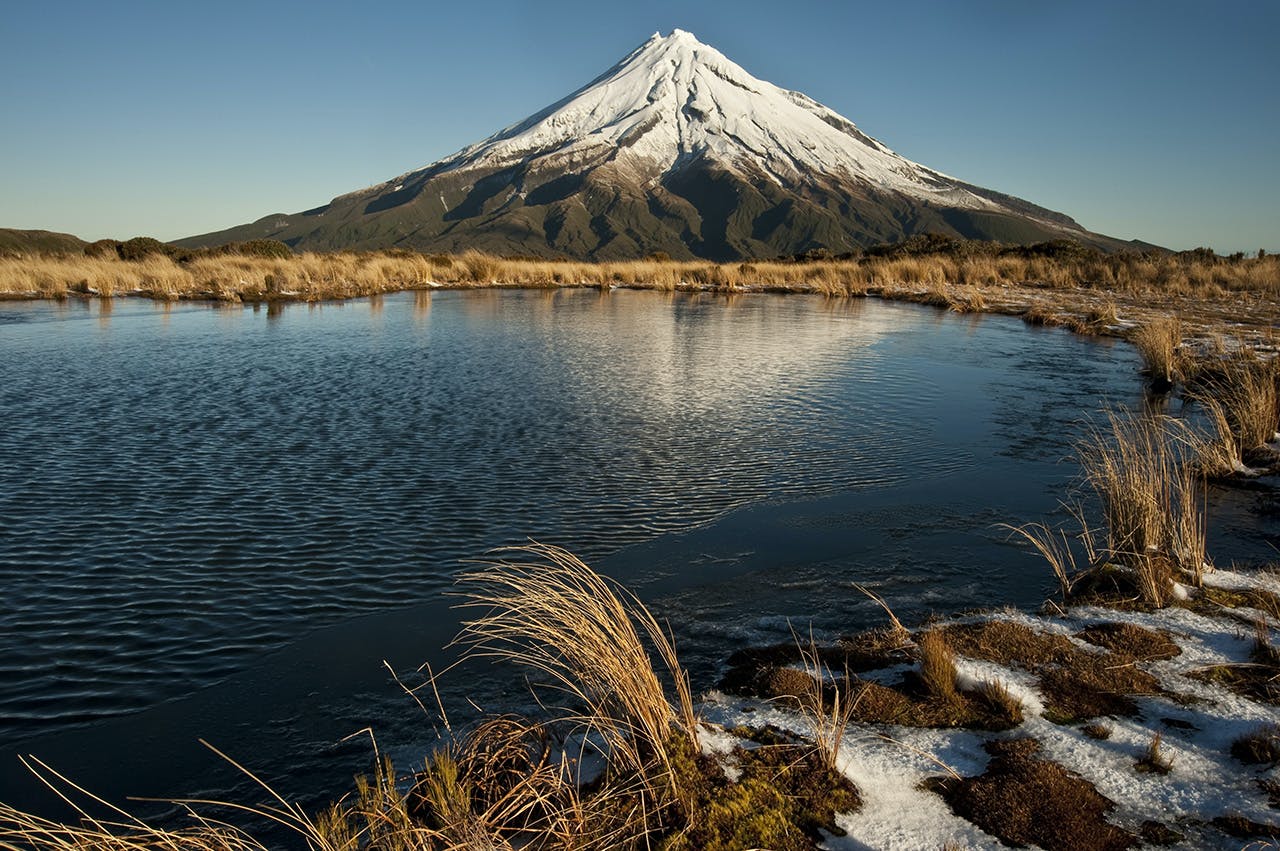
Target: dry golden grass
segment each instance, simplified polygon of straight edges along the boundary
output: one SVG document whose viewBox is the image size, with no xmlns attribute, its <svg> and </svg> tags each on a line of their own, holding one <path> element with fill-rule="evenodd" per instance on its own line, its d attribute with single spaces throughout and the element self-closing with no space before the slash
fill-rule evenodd
<svg viewBox="0 0 1280 851">
<path fill-rule="evenodd" d="M 1082 572 L 1078 565 L 1064 530 L 1052 530 L 1044 523 L 1029 523 L 1022 526 L 1014 526 L 1007 524 L 998 524 L 1002 527 L 1021 536 L 1034 547 L 1049 565 L 1058 582 L 1062 600 L 1064 604 L 1069 601 L 1076 581 Z"/>
<path fill-rule="evenodd" d="M 1160 387 L 1169 387 L 1180 377 L 1179 348 L 1182 341 L 1182 331 L 1181 324 L 1177 317 L 1170 316 L 1153 320 L 1137 329 L 1131 336 L 1131 341 L 1138 350 L 1144 364 L 1144 370 L 1148 375 L 1152 383 Z"/>
<path fill-rule="evenodd" d="M 800 711 L 811 724 L 815 748 L 820 761 L 829 771 L 837 771 L 839 757 L 845 733 L 852 718 L 862 691 L 856 695 L 851 692 L 850 685 L 852 678 L 847 667 L 838 682 L 828 685 L 834 679 L 811 631 L 806 644 L 796 638 L 797 648 L 810 681 L 808 698 L 799 702 Z"/>
<path fill-rule="evenodd" d="M 1246 764 L 1258 764 L 1273 765 L 1280 764 L 1280 726 L 1273 724 L 1263 724 L 1236 738 L 1231 745 L 1231 753 L 1237 759 Z"/>
<path fill-rule="evenodd" d="M 1242 461 L 1244 454 L 1272 441 L 1280 424 L 1280 393 L 1276 384 L 1280 378 L 1275 363 L 1237 357 L 1226 361 L 1224 366 L 1207 377 L 1193 396 L 1204 408 L 1214 428 L 1217 455 L 1211 456 L 1221 464 L 1221 456 L 1229 453 L 1232 461 Z"/>
<path fill-rule="evenodd" d="M 1199 489 L 1191 467 L 1198 444 L 1189 430 L 1179 422 L 1167 417 L 1112 413 L 1108 415 L 1109 428 L 1095 430 L 1078 452 L 1086 478 L 1103 505 L 1106 557 L 1133 570 L 1141 600 L 1157 607 L 1167 604 L 1175 577 L 1188 578 L 1198 585 L 1205 560 L 1205 531 Z"/>
<path fill-rule="evenodd" d="M 1162 733 L 1156 732 L 1135 765 L 1137 770 L 1144 773 L 1167 774 L 1172 770 L 1172 760 L 1164 751 L 1162 747 Z"/>
<path fill-rule="evenodd" d="M 992 288 L 1026 286 L 1051 290 L 1101 290 L 1121 295 L 1214 297 L 1244 292 L 1270 296 L 1280 293 L 1280 258 L 1270 257 L 1232 262 L 1195 260 L 1174 256 L 1157 259 L 1125 255 L 1083 261 L 1007 255 L 879 257 L 837 260 L 712 263 L 705 261 L 640 260 L 601 262 L 499 258 L 471 250 L 455 256 L 393 250 L 378 252 L 306 253 L 283 259 L 231 254 L 200 256 L 181 264 L 161 255 L 152 255 L 141 261 L 123 261 L 113 257 L 65 256 L 0 257 L 0 293 L 13 296 L 56 297 L 72 292 L 94 292 L 104 295 L 135 293 L 160 297 L 267 297 L 336 298 L 424 286 L 620 286 L 665 289 L 684 287 L 731 291 L 745 287 L 845 295 L 885 290 L 919 293 L 954 287 L 972 288 L 969 294 Z"/>
<path fill-rule="evenodd" d="M 1234 434 L 1225 406 L 1212 395 L 1200 392 L 1192 395 L 1200 405 L 1204 412 L 1208 421 L 1208 428 L 1201 445 L 1198 461 L 1199 468 L 1206 476 L 1219 477 L 1229 476 L 1236 472 L 1243 464 L 1239 443 Z"/>
<path fill-rule="evenodd" d="M 481 616 L 466 621 L 458 642 L 467 647 L 469 655 L 513 662 L 549 677 L 549 686 L 568 699 L 567 717 L 603 739 L 611 758 L 638 772 L 671 771 L 670 743 L 673 736 L 683 737 L 693 748 L 697 746 L 698 726 L 687 676 L 679 662 L 668 633 L 633 595 L 601 577 L 566 550 L 537 543 L 504 551 L 510 558 L 491 561 L 459 577 L 467 600 L 463 606 L 483 609 Z M 671 701 L 651 661 L 647 646 L 653 647 L 674 689 L 675 699 Z"/>
<path fill-rule="evenodd" d="M 267 851 L 268 847 L 244 831 L 223 821 L 200 816 L 192 807 L 205 804 L 231 809 L 275 824 L 298 835 L 311 851 L 353 851 L 358 846 L 334 844 L 321 827 L 324 819 L 314 820 L 301 808 L 284 800 L 250 772 L 230 761 L 270 794 L 272 803 L 257 807 L 209 801 L 174 801 L 185 807 L 190 825 L 168 829 L 154 827 L 85 790 L 37 759 L 23 757 L 23 762 L 33 775 L 75 811 L 78 817 L 77 824 L 61 823 L 29 814 L 0 802 L 0 849 L 7 851 Z M 387 846 L 389 851 L 396 851 L 397 846 Z"/>
<path fill-rule="evenodd" d="M 1086 594 L 1123 592 L 1128 587 L 1143 604 L 1162 608 L 1173 599 L 1175 581 L 1201 587 L 1207 562 L 1207 540 L 1202 485 L 1197 476 L 1206 453 L 1206 442 L 1182 422 L 1165 416 L 1110 412 L 1106 429 L 1095 428 L 1076 450 L 1085 478 L 1101 503 L 1103 541 L 1099 544 L 1080 507 L 1073 511 L 1080 528 L 1076 538 L 1086 557 L 1081 567 L 1066 532 L 1033 522 L 1020 527 L 1004 526 L 1027 540 L 1048 563 L 1058 581 L 1064 604 L 1076 595 L 1083 584 Z"/>
<path fill-rule="evenodd" d="M 1020 724 L 1024 718 L 1022 701 L 1013 695 L 1009 690 L 1006 684 L 998 680 L 983 680 L 974 694 L 980 700 L 993 712 L 1002 716 L 1011 725 Z"/>
<path fill-rule="evenodd" d="M 959 702 L 959 693 L 957 685 L 957 673 L 954 653 L 943 633 L 937 629 L 924 632 L 918 640 L 921 680 L 928 693 L 944 703 L 953 704 Z"/>
</svg>

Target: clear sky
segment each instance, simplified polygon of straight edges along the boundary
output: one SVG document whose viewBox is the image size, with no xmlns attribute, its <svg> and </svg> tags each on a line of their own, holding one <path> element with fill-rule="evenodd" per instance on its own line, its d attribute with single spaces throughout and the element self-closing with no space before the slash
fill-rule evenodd
<svg viewBox="0 0 1280 851">
<path fill-rule="evenodd" d="M 88 239 L 145 235 L 171 239 L 240 224 L 273 212 L 296 212 L 434 161 L 557 100 L 602 72 L 657 30 L 687 29 L 759 78 L 802 91 L 839 112 L 904 156 L 957 177 L 1067 213 L 1091 230 L 1181 248 L 1209 245 L 1221 252 L 1280 249 L 1280 6 L 1276 0 L 1053 2 L 1034 0 L 920 0 L 907 4 L 782 0 L 587 2 L 577 0 L 417 2 L 67 2 L 7 3 L 0 27 L 0 226 L 68 231 Z"/>
</svg>

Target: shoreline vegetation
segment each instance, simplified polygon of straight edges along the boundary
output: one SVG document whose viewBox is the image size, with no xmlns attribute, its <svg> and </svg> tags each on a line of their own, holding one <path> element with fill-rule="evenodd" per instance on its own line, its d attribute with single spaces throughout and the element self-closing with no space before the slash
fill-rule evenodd
<svg viewBox="0 0 1280 851">
<path fill-rule="evenodd" d="M 494 659 L 529 672 L 543 710 L 535 717 L 495 715 L 452 729 L 437 697 L 449 674 L 405 675 L 406 690 L 444 734 L 419 767 L 401 773 L 375 750 L 372 771 L 323 813 L 309 813 L 263 789 L 265 803 L 218 804 L 292 832 L 297 846 L 320 851 L 488 849 L 778 849 L 1035 845 L 1047 849 L 1280 847 L 1280 566 L 1221 569 L 1207 550 L 1205 495 L 1210 480 L 1250 478 L 1280 470 L 1280 369 L 1268 352 L 1280 289 L 1276 258 L 1153 257 L 961 256 L 885 256 L 724 265 L 662 261 L 608 264 L 407 255 L 206 256 L 183 263 L 166 256 L 0 260 L 0 289 L 14 297 L 139 296 L 234 300 L 341 298 L 368 292 L 328 293 L 318 281 L 391 289 L 439 286 L 628 286 L 737 292 L 746 288 L 902 298 L 965 311 L 1008 312 L 1022 298 L 1074 330 L 1128 337 L 1137 347 L 1154 392 L 1180 391 L 1191 413 L 1174 418 L 1157 409 L 1109 413 L 1075 453 L 1095 511 L 1075 503 L 1065 526 L 1033 522 L 1005 527 L 1056 579 L 1058 594 L 1034 614 L 1009 609 L 953 615 L 908 628 L 872 590 L 863 591 L 885 610 L 885 626 L 850 635 L 797 634 L 791 643 L 735 651 L 718 683 L 690 683 L 668 630 L 636 597 L 560 548 L 538 544 L 501 552 L 460 576 L 457 592 L 470 616 L 455 644 L 464 658 Z M 84 807 L 78 824 L 61 824 L 0 805 L 0 849 L 198 849 L 258 851 L 270 845 L 192 806 L 187 825 L 157 827 L 134 821 L 32 759 L 32 772 Z M 185 292 L 176 279 L 135 289 L 125 278 L 89 277 L 136 267 L 206 281 Z M 44 279 L 8 277 L 48 262 Z"/>
<path fill-rule="evenodd" d="M 660 255 L 638 260 L 593 262 L 532 258 L 502 258 L 471 251 L 456 255 L 425 254 L 404 250 L 294 254 L 285 243 L 259 239 L 212 249 L 183 249 L 148 238 L 89 243 L 81 253 L 0 252 L 0 299 L 58 299 L 80 296 L 210 300 L 235 303 L 338 300 L 407 290 L 502 287 L 530 288 L 617 287 L 663 291 L 811 293 L 835 297 L 872 297 L 929 304 L 959 312 L 1016 315 L 1035 325 L 1064 326 L 1078 333 L 1127 337 L 1156 318 L 1177 315 L 1187 336 L 1206 338 L 1228 331 L 1256 345 L 1270 344 L 1275 324 L 1280 321 L 1280 256 L 1220 256 L 1205 248 L 1182 252 L 1103 253 L 1069 240 L 1018 247 L 931 235 L 835 257 L 821 250 L 790 258 L 742 262 L 676 261 Z"/>
</svg>

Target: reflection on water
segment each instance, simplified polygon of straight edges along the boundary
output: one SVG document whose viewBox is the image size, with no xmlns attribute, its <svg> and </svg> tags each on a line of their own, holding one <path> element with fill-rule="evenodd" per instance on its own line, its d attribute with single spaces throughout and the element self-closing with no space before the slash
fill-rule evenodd
<svg viewBox="0 0 1280 851">
<path fill-rule="evenodd" d="M 41 304 L 4 307 L 18 317 L 1 340 L 7 376 L 0 394 L 7 426 L 0 438 L 0 563 L 7 586 L 0 657 L 0 735 L 37 731 L 142 707 L 217 680 L 302 630 L 363 611 L 415 603 L 437 594 L 463 558 L 531 536 L 568 544 L 588 557 L 709 521 L 749 502 L 882 485 L 963 467 L 973 459 L 920 436 L 934 416 L 932 376 L 905 374 L 875 346 L 887 335 L 931 330 L 929 312 L 799 298 L 724 299 L 646 293 L 548 290 L 532 292 L 412 293 L 348 304 L 268 306 L 269 323 L 251 307 L 171 305 L 93 300 L 97 333 L 86 333 L 74 309 Z"/>
</svg>

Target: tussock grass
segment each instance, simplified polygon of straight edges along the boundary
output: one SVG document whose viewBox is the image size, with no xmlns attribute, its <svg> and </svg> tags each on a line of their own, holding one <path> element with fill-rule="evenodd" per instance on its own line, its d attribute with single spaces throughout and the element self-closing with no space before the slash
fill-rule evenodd
<svg viewBox="0 0 1280 851">
<path fill-rule="evenodd" d="M 1264 724 L 1238 737 L 1232 742 L 1230 750 L 1233 756 L 1242 763 L 1275 765 L 1280 763 L 1280 725 L 1272 724 Z"/>
<path fill-rule="evenodd" d="M 838 771 L 838 761 L 845 733 L 856 709 L 861 692 L 855 696 L 850 687 L 852 678 L 847 666 L 840 681 L 828 688 L 827 682 L 834 679 L 811 631 L 806 645 L 797 639 L 797 647 L 810 682 L 808 698 L 800 702 L 800 710 L 811 725 L 815 749 L 822 765 L 832 772 Z"/>
<path fill-rule="evenodd" d="M 1171 759 L 1164 751 L 1162 747 L 1162 733 L 1156 732 L 1135 765 L 1138 772 L 1164 775 L 1170 772 L 1173 764 Z"/>
<path fill-rule="evenodd" d="M 1081 596 L 1133 598 L 1144 605 L 1161 608 L 1176 598 L 1175 583 L 1183 582 L 1201 588 L 1208 560 L 1202 485 L 1197 476 L 1210 444 L 1180 421 L 1161 415 L 1108 412 L 1106 428 L 1096 428 L 1076 449 L 1085 480 L 1102 504 L 1101 544 L 1079 508 L 1074 511 L 1080 530 L 1075 539 L 1082 545 L 1086 559 L 1081 566 L 1066 531 L 1035 522 L 1010 528 L 1033 546 L 1054 572 L 1064 603 Z"/>
<path fill-rule="evenodd" d="M 1212 425 L 1214 437 L 1206 465 L 1229 469 L 1242 463 L 1246 455 L 1272 441 L 1280 425 L 1280 392 L 1277 385 L 1280 375 L 1274 362 L 1264 362 L 1250 358 L 1238 357 L 1226 362 L 1224 367 L 1205 378 L 1192 396 L 1204 409 Z"/>
<path fill-rule="evenodd" d="M 980 700 L 994 713 L 1002 716 L 1009 725 L 1013 726 L 1021 723 L 1023 719 L 1023 706 L 1022 701 L 1013 695 L 1009 690 L 1006 684 L 998 680 L 983 680 L 974 694 Z"/>
<path fill-rule="evenodd" d="M 1103 505 L 1106 557 L 1132 570 L 1141 601 L 1159 608 L 1169 602 L 1174 578 L 1186 578 L 1199 586 L 1205 562 L 1205 531 L 1200 492 L 1191 464 L 1198 444 L 1189 429 L 1170 417 L 1109 413 L 1107 430 L 1096 429 L 1078 452 L 1086 479 Z"/>
<path fill-rule="evenodd" d="M 634 596 L 603 578 L 570 553 L 554 546 L 534 544 L 503 551 L 512 558 L 489 561 L 459 578 L 466 597 L 464 607 L 484 609 L 480 616 L 466 621 L 458 641 L 471 657 L 486 657 L 511 662 L 548 676 L 551 686 L 577 707 L 572 716 L 605 741 L 610 753 L 636 771 L 649 772 L 656 765 L 670 772 L 670 739 L 676 735 L 697 749 L 698 727 L 687 675 L 679 663 L 669 634 Z M 652 645 L 673 686 L 674 700 L 669 699 L 645 646 Z"/>
<path fill-rule="evenodd" d="M 1251 654 L 1252 658 L 1260 664 L 1268 665 L 1280 669 L 1280 650 L 1272 643 L 1270 626 L 1264 618 L 1259 618 L 1254 621 L 1254 639 Z"/>
<path fill-rule="evenodd" d="M 1159 389 L 1166 389 L 1172 386 L 1181 375 L 1179 351 L 1182 340 L 1182 326 L 1179 318 L 1170 316 L 1150 321 L 1133 332 L 1130 338 L 1142 358 L 1145 371 L 1153 385 Z"/>
<path fill-rule="evenodd" d="M 953 704 L 959 702 L 960 697 L 957 682 L 957 672 L 954 652 L 942 631 L 936 629 L 927 631 L 920 636 L 918 643 L 921 679 L 927 691 L 933 696 L 944 703 Z"/>
</svg>

